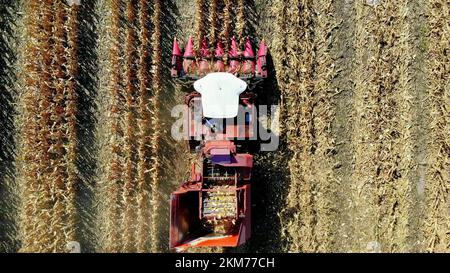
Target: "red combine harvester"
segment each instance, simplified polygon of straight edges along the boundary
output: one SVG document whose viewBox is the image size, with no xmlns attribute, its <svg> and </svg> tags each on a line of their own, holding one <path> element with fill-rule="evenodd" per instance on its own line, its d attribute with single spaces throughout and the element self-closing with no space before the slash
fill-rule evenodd
<svg viewBox="0 0 450 273">
<path fill-rule="evenodd" d="M 244 147 L 250 142 L 255 140 L 257 124 L 256 95 L 251 90 L 267 76 L 266 58 L 267 50 L 265 43 L 261 42 L 256 56 L 250 39 L 246 39 L 244 51 L 240 52 L 234 37 L 231 41 L 229 53 L 226 53 L 222 42 L 218 40 L 214 50 L 210 50 L 207 40 L 203 40 L 197 55 L 194 50 L 193 41 L 190 37 L 183 54 L 176 39 L 174 40 L 171 76 L 177 80 L 196 89 L 186 95 L 185 100 L 188 110 L 185 122 L 187 124 L 190 150 L 197 153 L 197 159 L 193 162 L 190 178 L 171 194 L 170 213 L 170 247 L 180 251 L 190 247 L 214 246 L 233 247 L 243 244 L 251 237 L 251 184 L 253 157 Z"/>
</svg>

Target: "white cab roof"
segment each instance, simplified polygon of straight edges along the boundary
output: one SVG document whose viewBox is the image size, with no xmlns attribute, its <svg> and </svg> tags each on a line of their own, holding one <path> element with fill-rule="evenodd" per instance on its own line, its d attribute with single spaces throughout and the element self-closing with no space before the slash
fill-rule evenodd
<svg viewBox="0 0 450 273">
<path fill-rule="evenodd" d="M 194 85 L 195 90 L 201 94 L 201 98 L 203 111 L 203 116 L 209 118 L 233 118 L 237 116 L 239 107 L 239 95 L 247 89 L 247 83 L 230 73 L 220 72 L 215 73 L 211 73 L 200 79 L 195 82 Z"/>
</svg>

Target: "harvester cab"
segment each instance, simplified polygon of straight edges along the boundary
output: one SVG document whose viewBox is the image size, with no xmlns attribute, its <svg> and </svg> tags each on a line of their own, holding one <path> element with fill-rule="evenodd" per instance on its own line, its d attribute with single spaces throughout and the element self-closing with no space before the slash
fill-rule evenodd
<svg viewBox="0 0 450 273">
<path fill-rule="evenodd" d="M 249 142 L 255 139 L 257 121 L 256 94 L 252 92 L 253 87 L 267 77 L 266 57 L 267 49 L 265 43 L 261 42 L 257 55 L 254 54 L 253 46 L 250 39 L 245 40 L 244 51 L 239 51 L 238 45 L 234 37 L 230 42 L 230 47 L 227 54 L 222 40 L 217 42 L 214 50 L 210 50 L 207 41 L 203 40 L 198 51 L 194 51 L 194 42 L 190 37 L 183 54 L 176 39 L 174 39 L 171 76 L 176 80 L 195 89 L 186 94 L 185 101 L 188 111 L 186 118 L 190 149 L 198 155 L 192 164 L 191 175 L 171 196 L 170 209 L 170 247 L 180 251 L 190 247 L 211 246 L 234 247 L 245 243 L 251 236 L 251 174 L 253 166 L 253 156 L 236 143 Z"/>
</svg>

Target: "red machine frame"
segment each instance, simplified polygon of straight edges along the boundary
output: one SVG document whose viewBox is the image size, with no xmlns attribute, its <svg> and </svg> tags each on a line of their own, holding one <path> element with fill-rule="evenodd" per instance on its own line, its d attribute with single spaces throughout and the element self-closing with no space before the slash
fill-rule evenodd
<svg viewBox="0 0 450 273">
<path fill-rule="evenodd" d="M 253 164 L 253 156 L 249 154 L 242 154 L 236 153 L 236 146 L 230 141 L 216 141 L 212 142 L 207 142 L 200 158 L 209 158 L 214 155 L 228 153 L 231 159 L 229 163 L 217 163 L 217 165 L 235 169 L 234 186 L 229 188 L 229 192 L 235 192 L 237 201 L 235 219 L 237 224 L 232 233 L 227 236 L 207 239 L 207 237 L 200 241 L 196 240 L 202 234 L 192 234 L 199 225 L 202 218 L 202 204 L 203 192 L 213 191 L 204 187 L 205 178 L 204 173 L 205 163 L 203 163 L 199 169 L 196 162 L 192 164 L 192 170 L 190 179 L 181 185 L 179 189 L 172 193 L 170 205 L 171 214 L 170 223 L 170 247 L 182 250 L 188 247 L 214 246 L 233 247 L 243 244 L 251 235 L 251 187 L 250 183 Z M 189 198 L 186 194 L 195 195 Z"/>
</svg>

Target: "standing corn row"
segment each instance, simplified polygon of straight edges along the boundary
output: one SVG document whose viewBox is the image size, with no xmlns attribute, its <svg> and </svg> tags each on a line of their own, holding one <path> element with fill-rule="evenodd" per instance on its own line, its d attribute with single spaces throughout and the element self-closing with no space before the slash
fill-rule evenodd
<svg viewBox="0 0 450 273">
<path fill-rule="evenodd" d="M 65 190 L 67 194 L 66 201 L 66 210 L 67 220 L 65 233 L 68 241 L 72 241 L 76 240 L 76 228 L 77 222 L 76 217 L 77 213 L 76 204 L 76 183 L 78 178 L 77 159 L 77 120 L 76 116 L 77 112 L 77 83 L 76 79 L 78 78 L 78 57 L 77 53 L 78 49 L 78 20 L 79 6 L 74 4 L 67 7 L 67 13 L 68 17 L 67 22 L 67 43 L 68 47 L 66 51 L 67 53 L 67 69 L 68 77 L 65 110 L 67 126 L 67 143 L 65 146 L 67 161 L 67 175 L 66 188 Z"/>
<path fill-rule="evenodd" d="M 121 55 L 121 19 L 120 15 L 122 11 L 121 6 L 121 1 L 111 1 L 110 4 L 112 16 L 111 28 L 112 42 L 110 49 L 109 56 L 111 63 L 109 91 L 113 104 L 109 107 L 111 122 L 109 134 L 111 137 L 110 142 L 111 156 L 107 171 L 108 177 L 106 192 L 107 196 L 105 196 L 107 204 L 106 213 L 107 214 L 105 231 L 106 235 L 105 250 L 108 252 L 120 252 L 120 246 L 120 211 L 121 207 L 119 198 L 121 185 L 123 180 L 122 173 L 123 171 L 121 159 L 122 155 L 122 137 L 123 131 L 121 127 L 121 119 L 122 115 L 121 104 L 121 61 L 120 63 Z"/>
<path fill-rule="evenodd" d="M 53 223 L 55 236 L 54 247 L 54 251 L 62 251 L 61 247 L 65 245 L 66 240 L 64 230 L 66 226 L 64 221 L 66 212 L 64 196 L 65 194 L 65 177 L 66 177 L 64 157 L 64 126 L 63 117 L 65 110 L 64 104 L 65 88 L 65 74 L 63 66 L 66 62 L 65 57 L 65 34 L 64 25 L 66 13 L 63 3 L 56 0 L 53 4 L 53 8 L 55 12 L 55 23 L 53 37 L 54 42 L 53 53 L 53 67 L 52 76 L 54 80 L 54 92 L 51 119 L 54 126 L 51 127 L 52 143 L 52 147 L 50 151 L 53 169 L 50 178 L 52 185 L 52 190 L 53 194 L 52 198 L 54 203 L 53 208 L 53 212 L 51 222 Z"/>
<path fill-rule="evenodd" d="M 218 20 L 217 15 L 218 17 L 218 12 L 217 14 L 218 8 L 218 0 L 211 0 L 209 8 L 209 23 L 210 27 L 209 36 L 209 40 L 212 44 L 213 43 L 217 40 Z"/>
<path fill-rule="evenodd" d="M 149 88 L 149 79 L 150 55 L 147 49 L 150 44 L 150 33 L 148 25 L 149 16 L 148 11 L 149 7 L 148 0 L 139 0 L 139 23 L 140 27 L 139 38 L 140 45 L 139 50 L 139 61 L 138 72 L 139 86 L 138 109 L 139 118 L 137 124 L 139 129 L 138 142 L 137 186 L 137 207 L 138 205 L 137 216 L 138 227 L 137 234 L 137 252 L 147 252 L 149 248 L 150 221 L 151 217 L 150 196 L 149 192 L 147 171 L 149 168 L 148 156 L 149 136 L 149 125 L 151 121 L 148 109 L 149 99 L 148 92 Z"/>
<path fill-rule="evenodd" d="M 245 11 L 245 0 L 238 0 L 237 6 L 236 31 L 237 37 L 241 48 L 244 42 L 244 32 L 246 24 Z"/>
<path fill-rule="evenodd" d="M 151 170 L 152 182 L 152 197 L 151 201 L 152 209 L 152 231 L 151 235 L 152 249 L 153 252 L 159 252 L 158 226 L 159 214 L 158 205 L 160 201 L 159 185 L 160 175 L 160 143 L 161 135 L 160 112 L 160 94 L 162 86 L 161 78 L 162 70 L 162 52 L 161 27 L 162 5 L 161 0 L 155 0 L 154 7 L 154 13 L 152 19 L 154 30 L 152 37 L 152 96 L 152 106 L 153 112 L 152 125 L 153 133 L 151 139 L 151 149 L 153 153 L 151 160 L 152 164 Z"/>
<path fill-rule="evenodd" d="M 22 211 L 24 218 L 21 223 L 22 251 L 29 252 L 61 252 L 66 250 L 66 243 L 75 239 L 75 189 L 69 185 L 76 183 L 70 179 L 75 171 L 75 161 L 76 153 L 75 148 L 67 150 L 67 146 L 76 145 L 75 119 L 76 109 L 76 89 L 67 86 L 69 81 L 74 81 L 76 77 L 73 68 L 77 66 L 76 54 L 67 54 L 75 44 L 76 30 L 71 34 L 72 27 L 64 27 L 67 15 L 64 2 L 46 0 L 39 3 L 33 1 L 29 3 L 26 10 L 28 27 L 27 32 L 29 39 L 27 45 L 27 62 L 25 66 L 27 73 L 25 77 L 26 91 L 24 98 L 26 116 L 22 134 L 25 138 L 22 148 L 25 157 L 23 161 L 24 165 L 20 172 L 24 172 L 23 185 L 24 207 Z M 71 25 L 76 26 L 76 15 Z M 28 135 L 33 132 L 33 136 Z M 40 26 L 37 21 L 41 22 Z"/>
<path fill-rule="evenodd" d="M 425 235 L 427 239 L 427 250 L 434 252 L 448 252 L 450 248 L 450 229 L 449 225 L 450 221 L 449 199 L 450 193 L 450 115 L 450 86 L 449 82 L 450 68 L 450 58 L 448 52 L 448 46 L 450 43 L 450 35 L 449 31 L 450 24 L 448 19 L 449 9 L 448 1 L 442 0 L 427 1 L 426 9 L 429 20 L 428 59 L 427 67 L 429 96 L 431 113 L 430 118 L 430 137 L 428 145 L 428 168 L 425 185 L 426 203 L 426 210 Z"/>
<path fill-rule="evenodd" d="M 125 69 L 124 85 L 126 89 L 125 91 L 126 121 L 124 153 L 125 159 L 124 182 L 123 199 L 124 207 L 123 224 L 124 228 L 123 235 L 123 252 L 131 252 L 135 251 L 135 232 L 136 228 L 134 220 L 135 218 L 135 169 L 134 165 L 135 151 L 135 126 L 136 122 L 135 113 L 135 103 L 134 98 L 136 94 L 136 80 L 135 64 L 136 60 L 135 51 L 136 35 L 134 30 L 136 17 L 135 2 L 130 0 L 126 4 L 126 13 L 127 21 L 126 30 Z"/>
<path fill-rule="evenodd" d="M 21 146 L 20 161 L 23 162 L 20 167 L 19 172 L 21 177 L 22 209 L 19 230 L 22 243 L 21 252 L 28 252 L 37 251 L 38 246 L 36 240 L 36 228 L 39 197 L 37 195 L 39 190 L 37 157 L 38 141 L 37 136 L 39 128 L 37 117 L 39 109 L 38 101 L 39 87 L 40 78 L 41 74 L 39 62 L 40 57 L 39 42 L 39 23 L 40 0 L 31 0 L 26 3 L 26 12 L 25 23 L 27 36 L 25 50 L 24 81 L 25 85 L 22 106 L 23 104 L 24 112 L 21 129 Z"/>
<path fill-rule="evenodd" d="M 37 221 L 38 221 L 37 232 L 39 240 L 39 251 L 48 252 L 52 249 L 50 245 L 54 240 L 56 230 L 54 230 L 55 226 L 51 224 L 51 203 L 52 199 L 51 192 L 52 185 L 48 178 L 53 167 L 51 163 L 49 151 L 51 147 L 50 127 L 51 125 L 51 115 L 53 88 L 51 71 L 52 65 L 52 35 L 53 21 L 52 0 L 41 1 L 42 19 L 42 31 L 40 45 L 42 60 L 42 78 L 39 87 L 39 128 L 38 136 L 39 140 L 38 157 L 39 170 L 38 175 L 39 186 L 38 194 L 40 202 Z"/>
<path fill-rule="evenodd" d="M 222 31 L 220 35 L 225 42 L 224 43 L 226 52 L 227 51 L 228 51 L 230 44 L 229 39 L 230 41 L 230 37 L 232 25 L 232 15 L 231 11 L 232 7 L 232 0 L 224 0 L 225 4 L 223 12 L 223 27 Z"/>
<path fill-rule="evenodd" d="M 205 1 L 203 0 L 197 0 L 196 3 L 195 25 L 195 28 L 197 35 L 196 39 L 197 43 L 196 42 L 197 47 L 196 49 L 200 48 L 202 41 L 205 36 L 205 16 L 204 12 L 205 8 Z"/>
</svg>

